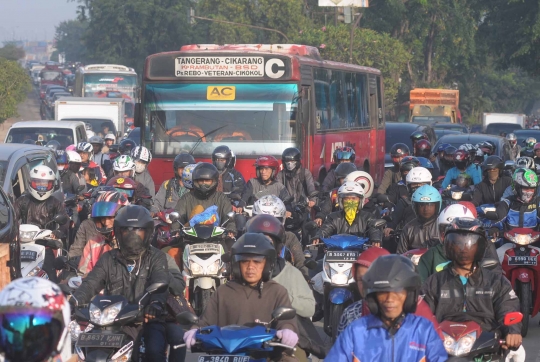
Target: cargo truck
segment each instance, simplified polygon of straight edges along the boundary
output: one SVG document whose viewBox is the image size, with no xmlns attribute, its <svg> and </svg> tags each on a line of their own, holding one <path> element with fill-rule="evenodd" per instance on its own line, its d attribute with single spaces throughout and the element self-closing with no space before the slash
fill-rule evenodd
<svg viewBox="0 0 540 362">
<path fill-rule="evenodd" d="M 500 135 L 502 133 L 507 134 L 512 132 L 515 130 L 524 128 L 525 124 L 526 116 L 523 114 L 516 114 L 494 113 L 483 113 L 483 120 L 482 129 L 485 133 L 490 134 Z"/>
<path fill-rule="evenodd" d="M 410 91 L 410 122 L 421 124 L 430 125 L 436 123 L 461 123 L 461 115 L 459 109 L 459 90 L 437 89 L 428 89 L 418 88 Z"/>
</svg>

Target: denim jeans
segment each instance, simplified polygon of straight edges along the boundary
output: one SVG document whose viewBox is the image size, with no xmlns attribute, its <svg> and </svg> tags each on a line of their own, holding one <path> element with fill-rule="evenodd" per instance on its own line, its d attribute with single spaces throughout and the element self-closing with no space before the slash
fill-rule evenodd
<svg viewBox="0 0 540 362">
<path fill-rule="evenodd" d="M 170 349 L 168 361 L 171 362 L 184 362 L 186 354 L 186 347 L 174 349 L 174 345 L 184 344 L 183 340 L 184 330 L 178 324 L 172 323 L 153 322 L 145 324 L 143 333 L 145 344 L 145 351 L 146 361 L 151 362 L 162 362 L 167 361 L 166 354 L 167 345 L 170 345 Z"/>
</svg>

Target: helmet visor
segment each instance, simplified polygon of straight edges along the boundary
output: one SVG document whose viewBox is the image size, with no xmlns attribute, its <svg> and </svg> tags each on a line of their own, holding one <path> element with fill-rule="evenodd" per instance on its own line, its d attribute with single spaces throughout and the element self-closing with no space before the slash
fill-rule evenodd
<svg viewBox="0 0 540 362">
<path fill-rule="evenodd" d="M 6 358 L 12 361 L 26 361 L 30 362 L 47 360 L 55 350 L 64 328 L 59 321 L 61 320 L 61 312 L 45 309 L 26 308 L 22 310 L 19 308 L 6 308 L 0 312 L 0 347 L 5 354 Z"/>
<path fill-rule="evenodd" d="M 477 245 L 479 240 L 482 236 L 474 233 L 460 233 L 452 232 L 446 234 L 444 238 L 444 243 L 455 250 L 459 252 L 472 251 L 476 251 L 475 245 Z"/>
<path fill-rule="evenodd" d="M 52 180 L 48 180 L 36 179 L 32 178 L 31 181 L 31 187 L 35 190 L 39 192 L 46 192 L 52 190 L 54 185 L 54 181 Z"/>
<path fill-rule="evenodd" d="M 248 261 L 252 260 L 254 261 L 261 262 L 265 260 L 265 256 L 261 255 L 251 254 L 238 254 L 233 257 L 235 257 L 235 261 L 239 262 L 242 261 Z"/>
<path fill-rule="evenodd" d="M 115 188 L 118 192 L 123 194 L 127 197 L 129 198 L 133 197 L 134 193 L 134 190 L 130 190 L 118 188 Z"/>
<path fill-rule="evenodd" d="M 94 217 L 114 217 L 119 209 L 122 207 L 116 203 L 103 201 L 98 201 L 100 202 L 95 202 L 92 207 L 92 211 L 91 216 Z"/>
</svg>

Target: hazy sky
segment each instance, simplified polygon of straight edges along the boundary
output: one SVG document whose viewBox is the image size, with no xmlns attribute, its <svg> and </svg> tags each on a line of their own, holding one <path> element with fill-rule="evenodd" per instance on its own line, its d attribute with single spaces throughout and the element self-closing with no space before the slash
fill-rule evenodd
<svg viewBox="0 0 540 362">
<path fill-rule="evenodd" d="M 65 20 L 76 19 L 76 14 L 77 2 L 69 2 L 66 0 L 0 0 L 0 42 L 13 39 L 18 40 L 52 40 L 54 37 L 56 25 Z"/>
</svg>

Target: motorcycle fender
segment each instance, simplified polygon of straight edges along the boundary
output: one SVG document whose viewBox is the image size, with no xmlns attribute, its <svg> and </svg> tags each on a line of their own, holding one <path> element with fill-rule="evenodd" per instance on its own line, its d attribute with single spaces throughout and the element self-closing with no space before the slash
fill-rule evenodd
<svg viewBox="0 0 540 362">
<path fill-rule="evenodd" d="M 342 288 L 337 288 L 332 290 L 329 294 L 329 299 L 330 303 L 335 304 L 342 304 L 346 302 L 346 301 L 350 299 L 352 300 L 352 293 L 348 289 Z"/>
<path fill-rule="evenodd" d="M 109 361 L 110 357 L 110 353 L 111 349 L 107 349 L 103 348 L 104 349 L 96 348 L 89 348 L 88 347 L 85 361 L 100 362 L 105 362 Z"/>
<path fill-rule="evenodd" d="M 216 285 L 214 279 L 210 277 L 202 277 L 198 278 L 194 278 L 194 285 L 193 283 L 194 289 L 198 287 L 202 289 L 212 289 L 210 288 L 216 289 Z"/>
<path fill-rule="evenodd" d="M 532 278 L 532 271 L 528 269 L 522 268 L 521 268 L 513 272 L 516 274 L 517 280 L 518 280 L 523 283 L 526 283 L 531 282 Z"/>
</svg>

